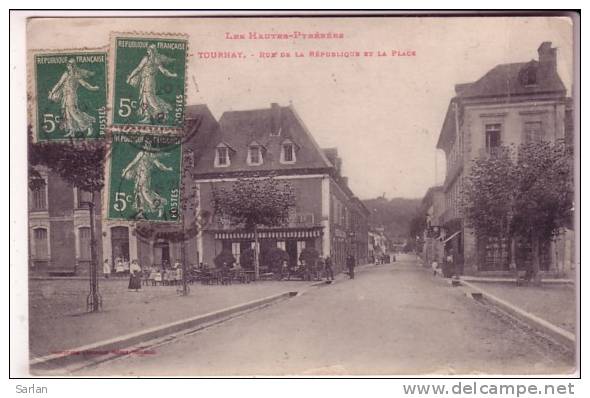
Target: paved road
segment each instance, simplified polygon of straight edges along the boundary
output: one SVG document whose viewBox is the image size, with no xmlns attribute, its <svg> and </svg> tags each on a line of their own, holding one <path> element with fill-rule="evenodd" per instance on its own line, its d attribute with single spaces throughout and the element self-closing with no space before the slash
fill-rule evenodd
<svg viewBox="0 0 590 398">
<path fill-rule="evenodd" d="M 419 374 L 516 374 L 569 373 L 573 369 L 574 359 L 535 339 L 483 305 L 463 294 L 460 288 L 451 288 L 442 278 L 435 278 L 427 271 L 419 267 L 413 258 L 406 257 L 395 263 L 364 268 L 354 280 L 343 280 L 327 286 L 313 289 L 300 296 L 242 316 L 156 348 L 156 355 L 124 358 L 85 369 L 80 375 L 184 375 L 188 376 L 221 375 L 389 374 L 394 375 Z"/>
</svg>

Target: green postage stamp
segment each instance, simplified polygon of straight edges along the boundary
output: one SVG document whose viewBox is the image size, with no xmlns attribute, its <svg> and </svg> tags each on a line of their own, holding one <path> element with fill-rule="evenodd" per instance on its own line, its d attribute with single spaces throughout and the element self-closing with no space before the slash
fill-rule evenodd
<svg viewBox="0 0 590 398">
<path fill-rule="evenodd" d="M 35 132 L 35 141 L 52 141 L 70 139 L 99 139 L 104 137 L 107 126 L 107 52 L 71 51 L 72 52 L 38 53 L 33 55 L 35 96 L 32 125 Z"/>
<path fill-rule="evenodd" d="M 133 133 L 113 133 L 110 161 L 108 209 L 107 213 L 108 219 L 119 219 L 133 221 L 146 220 L 151 221 L 174 222 L 180 221 L 180 196 L 181 166 L 181 137 L 177 135 L 153 135 Z"/>
<path fill-rule="evenodd" d="M 113 37 L 111 46 L 114 50 L 114 82 L 111 119 L 113 128 L 122 131 L 163 131 L 182 132 L 184 125 L 185 95 L 185 73 L 188 42 L 186 38 L 166 37 L 137 37 L 133 35 L 118 34 Z"/>
</svg>

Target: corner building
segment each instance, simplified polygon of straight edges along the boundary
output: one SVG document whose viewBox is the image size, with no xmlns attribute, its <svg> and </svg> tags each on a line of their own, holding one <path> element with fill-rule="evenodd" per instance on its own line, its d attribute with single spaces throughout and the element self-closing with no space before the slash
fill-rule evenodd
<svg viewBox="0 0 590 398">
<path fill-rule="evenodd" d="M 261 253 L 272 247 L 280 247 L 288 253 L 292 264 L 296 263 L 302 250 L 307 247 L 314 247 L 322 256 L 331 255 L 336 273 L 344 268 L 346 255 L 350 252 L 354 253 L 359 263 L 367 262 L 368 220 L 369 212 L 348 186 L 346 178 L 341 175 L 342 162 L 335 148 L 321 149 L 292 105 L 284 107 L 273 103 L 270 108 L 240 111 L 225 112 L 220 118 L 218 127 L 212 128 L 197 139 L 201 147 L 195 153 L 194 181 L 199 205 L 197 211 L 201 219 L 210 219 L 198 234 L 196 246 L 198 261 L 212 264 L 215 256 L 225 249 L 230 250 L 238 260 L 240 253 L 254 245 L 253 233 L 231 224 L 214 213 L 212 192 L 215 187 L 229 187 L 239 177 L 264 177 L 272 174 L 277 180 L 286 180 L 295 188 L 296 206 L 291 210 L 287 224 L 277 227 L 264 227 L 259 229 Z"/>
</svg>

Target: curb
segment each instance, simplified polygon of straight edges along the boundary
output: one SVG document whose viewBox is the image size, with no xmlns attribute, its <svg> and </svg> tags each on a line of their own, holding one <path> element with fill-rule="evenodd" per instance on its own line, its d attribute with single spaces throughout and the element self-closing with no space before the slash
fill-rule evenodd
<svg viewBox="0 0 590 398">
<path fill-rule="evenodd" d="M 576 348 L 576 336 L 572 333 L 518 307 L 489 293 L 483 289 L 475 286 L 469 282 L 461 280 L 461 283 L 482 296 L 493 304 L 499 307 L 513 316 L 528 324 L 534 328 L 538 329 L 550 336 L 557 341 L 575 350 Z"/>
<path fill-rule="evenodd" d="M 31 372 L 43 370 L 54 370 L 95 359 L 99 360 L 115 352 L 130 351 L 129 348 L 150 340 L 156 339 L 188 329 L 192 329 L 227 317 L 243 311 L 252 309 L 295 296 L 299 293 L 295 291 L 282 293 L 251 301 L 216 311 L 151 328 L 110 339 L 66 350 L 64 354 L 59 353 L 31 359 L 29 367 Z"/>
<path fill-rule="evenodd" d="M 461 280 L 466 282 L 487 283 L 516 283 L 516 278 L 508 278 L 488 277 L 490 278 L 479 277 L 461 276 Z M 541 284 L 568 284 L 575 285 L 574 280 L 568 279 L 545 278 L 541 280 Z"/>
</svg>

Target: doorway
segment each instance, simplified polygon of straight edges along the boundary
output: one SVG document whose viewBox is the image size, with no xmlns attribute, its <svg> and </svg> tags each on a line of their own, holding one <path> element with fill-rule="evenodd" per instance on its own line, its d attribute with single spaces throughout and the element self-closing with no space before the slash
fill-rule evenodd
<svg viewBox="0 0 590 398">
<path fill-rule="evenodd" d="M 286 240 L 285 247 L 286 251 L 289 256 L 290 260 L 290 267 L 295 267 L 298 265 L 297 250 L 297 241 L 292 239 L 288 239 L 290 240 Z"/>
<path fill-rule="evenodd" d="M 171 263 L 170 262 L 170 247 L 168 241 L 158 241 L 154 243 L 154 263 L 161 266 L 163 268 L 169 268 Z"/>
<path fill-rule="evenodd" d="M 119 258 L 125 261 L 129 261 L 129 232 L 128 227 L 119 226 L 111 228 L 111 236 L 112 258 L 112 264 Z"/>
</svg>

